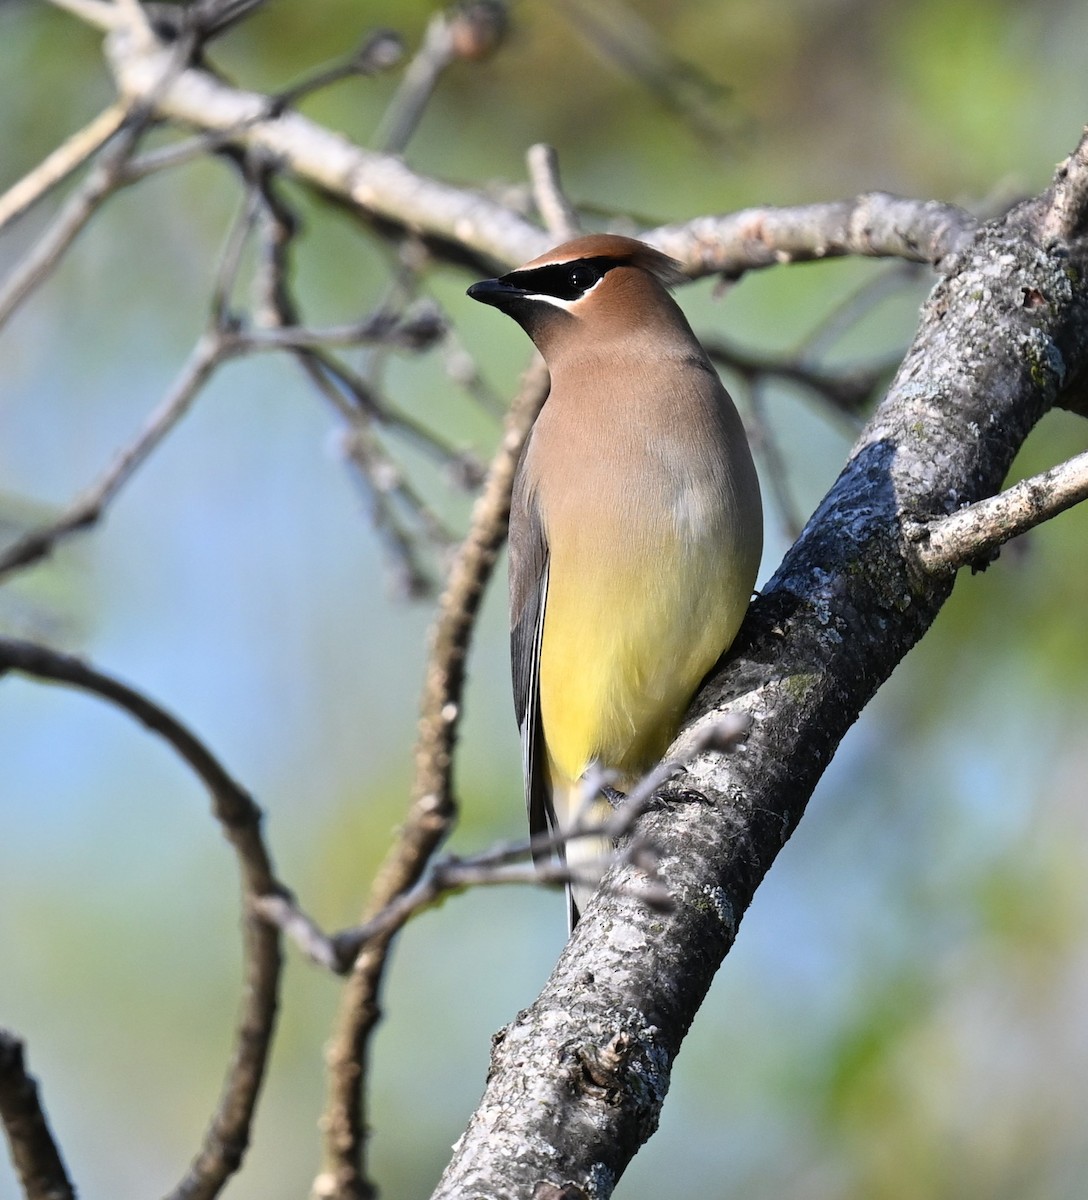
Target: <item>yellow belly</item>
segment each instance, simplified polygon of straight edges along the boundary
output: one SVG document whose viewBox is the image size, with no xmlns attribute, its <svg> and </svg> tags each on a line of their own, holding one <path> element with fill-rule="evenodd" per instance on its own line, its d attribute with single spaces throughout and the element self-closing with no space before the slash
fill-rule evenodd
<svg viewBox="0 0 1088 1200">
<path fill-rule="evenodd" d="M 621 789 L 659 759 L 675 735 L 684 712 L 702 678 L 732 640 L 748 602 L 748 579 L 737 588 L 736 570 L 725 547 L 682 547 L 675 544 L 654 546 L 652 556 L 638 554 L 642 569 L 634 570 L 629 563 L 606 564 L 553 546 L 540 663 L 541 721 L 554 786 L 577 781 L 593 761 L 619 772 Z"/>
</svg>

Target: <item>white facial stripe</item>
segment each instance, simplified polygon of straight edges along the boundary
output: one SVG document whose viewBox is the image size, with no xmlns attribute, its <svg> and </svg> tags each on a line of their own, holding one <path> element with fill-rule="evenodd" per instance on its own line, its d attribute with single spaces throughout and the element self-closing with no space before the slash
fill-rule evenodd
<svg viewBox="0 0 1088 1200">
<path fill-rule="evenodd" d="M 538 293 L 525 293 L 524 299 L 546 303 L 562 309 L 568 310 L 579 301 L 567 301 L 554 296 Z"/>
</svg>

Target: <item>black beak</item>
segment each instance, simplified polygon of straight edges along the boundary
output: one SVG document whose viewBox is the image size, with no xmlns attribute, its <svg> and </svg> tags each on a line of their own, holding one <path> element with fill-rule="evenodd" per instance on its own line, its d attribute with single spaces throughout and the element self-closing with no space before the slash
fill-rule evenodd
<svg viewBox="0 0 1088 1200">
<path fill-rule="evenodd" d="M 513 301 L 525 295 L 523 290 L 500 279 L 490 279 L 475 283 L 467 289 L 467 295 L 480 302 L 504 309 Z"/>
</svg>

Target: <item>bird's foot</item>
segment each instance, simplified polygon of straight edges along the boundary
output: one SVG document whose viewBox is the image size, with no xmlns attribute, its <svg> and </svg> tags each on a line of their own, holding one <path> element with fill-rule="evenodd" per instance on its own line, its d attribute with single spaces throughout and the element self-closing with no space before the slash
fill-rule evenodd
<svg viewBox="0 0 1088 1200">
<path fill-rule="evenodd" d="M 701 792 L 667 781 L 656 789 L 648 801 L 640 807 L 640 811 L 666 811 L 674 807 L 685 804 L 710 804 L 709 799 Z M 614 811 L 621 809 L 629 800 L 628 795 L 610 786 L 600 788 L 599 793 Z"/>
<path fill-rule="evenodd" d="M 614 811 L 620 808 L 626 803 L 628 797 L 626 794 L 608 785 L 604 785 L 599 789 L 599 793 Z"/>
<path fill-rule="evenodd" d="M 694 789 L 683 787 L 671 781 L 667 781 L 656 790 L 650 807 L 659 811 L 686 804 L 709 805 L 710 801 L 706 795 Z"/>
</svg>

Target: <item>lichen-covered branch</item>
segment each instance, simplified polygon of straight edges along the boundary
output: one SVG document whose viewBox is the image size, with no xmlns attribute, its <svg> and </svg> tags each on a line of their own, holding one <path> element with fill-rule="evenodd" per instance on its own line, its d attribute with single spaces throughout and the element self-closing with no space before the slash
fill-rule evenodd
<svg viewBox="0 0 1088 1200">
<path fill-rule="evenodd" d="M 1088 498 L 1088 451 L 1042 473 L 1023 480 L 1003 492 L 931 521 L 918 528 L 916 553 L 922 566 L 929 571 L 951 571 L 966 565 L 987 565 L 999 546 Z"/>
<path fill-rule="evenodd" d="M 1088 127 L 1078 145 L 1070 156 L 1060 166 L 1051 187 L 1043 198 L 1045 213 L 1042 228 L 1044 235 L 1052 238 L 1067 239 L 1083 234 L 1088 220 Z"/>
<path fill-rule="evenodd" d="M 873 191 L 847 200 L 787 208 L 755 208 L 719 216 L 707 216 L 645 232 L 645 239 L 681 262 L 690 275 L 720 274 L 734 279 L 750 269 L 843 256 L 888 257 L 939 265 L 964 245 L 976 226 L 975 218 L 959 207 L 935 201 L 919 201 Z"/>
</svg>

